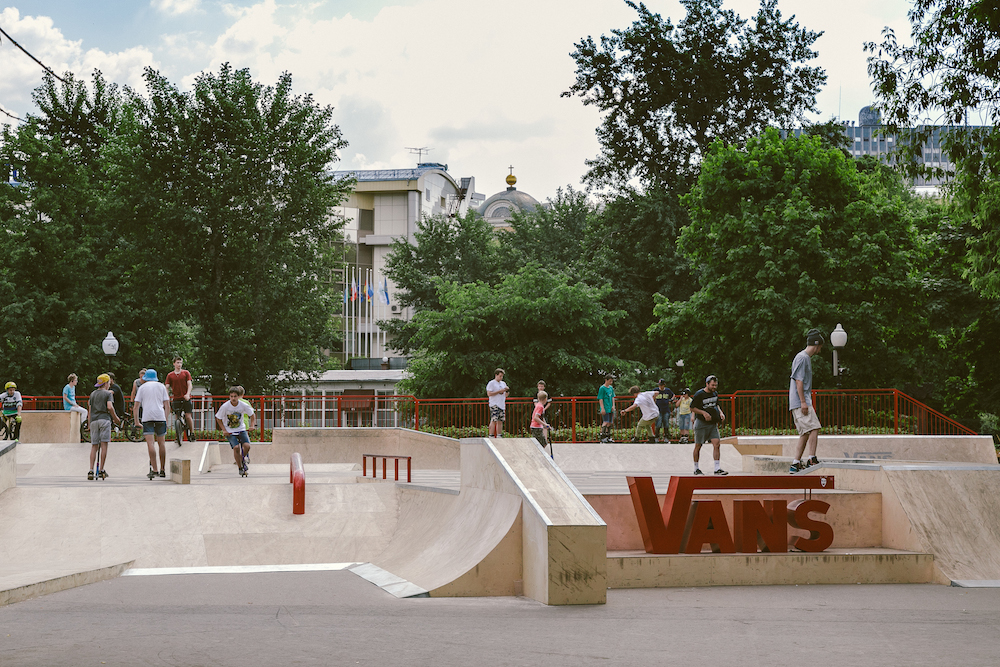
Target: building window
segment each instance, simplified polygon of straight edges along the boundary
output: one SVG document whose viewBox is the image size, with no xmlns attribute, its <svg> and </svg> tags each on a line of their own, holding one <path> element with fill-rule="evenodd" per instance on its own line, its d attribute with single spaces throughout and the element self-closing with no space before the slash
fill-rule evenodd
<svg viewBox="0 0 1000 667">
<path fill-rule="evenodd" d="M 429 188 L 428 187 L 425 191 L 425 200 L 428 202 L 432 201 L 431 200 L 431 192 Z"/>
</svg>

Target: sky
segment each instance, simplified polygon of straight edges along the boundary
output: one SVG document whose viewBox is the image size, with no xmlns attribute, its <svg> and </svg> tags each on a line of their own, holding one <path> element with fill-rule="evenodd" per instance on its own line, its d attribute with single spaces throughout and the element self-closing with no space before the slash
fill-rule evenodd
<svg viewBox="0 0 1000 667">
<path fill-rule="evenodd" d="M 519 188 L 543 202 L 568 185 L 580 190 L 587 160 L 599 152 L 595 131 L 600 122 L 599 113 L 576 98 L 559 97 L 574 83 L 573 45 L 586 36 L 598 37 L 631 24 L 637 13 L 622 0 L 261 0 L 33 0 L 12 5 L 0 0 L 0 27 L 57 74 L 68 70 L 86 79 L 96 67 L 110 80 L 142 91 L 142 70 L 149 65 L 186 89 L 199 72 L 217 70 L 221 63 L 248 69 L 263 84 L 273 84 L 284 70 L 292 74 L 295 93 L 311 93 L 317 102 L 334 106 L 334 118 L 348 143 L 334 169 L 409 168 L 418 160 L 407 148 L 430 148 L 422 160 L 447 164 L 452 177 L 475 176 L 477 191 L 487 196 L 504 189 L 509 166 L 513 166 Z M 836 4 L 811 0 L 778 0 L 783 16 L 795 15 L 801 26 L 825 33 L 814 45 L 820 56 L 809 64 L 825 68 L 829 79 L 809 120 L 856 119 L 859 109 L 873 101 L 862 43 L 879 40 L 886 25 L 903 38 L 910 33 L 906 15 L 911 3 L 900 0 L 842 0 Z M 0 108 L 21 117 L 35 111 L 30 94 L 41 83 L 42 68 L 0 36 Z M 677 0 L 647 0 L 646 7 L 677 22 L 686 14 Z M 748 19 L 756 12 L 760 0 L 725 0 L 723 6 Z"/>
</svg>

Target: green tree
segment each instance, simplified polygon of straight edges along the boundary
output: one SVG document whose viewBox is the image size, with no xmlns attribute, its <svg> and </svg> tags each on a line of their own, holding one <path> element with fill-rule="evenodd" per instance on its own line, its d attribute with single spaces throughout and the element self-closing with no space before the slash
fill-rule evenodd
<svg viewBox="0 0 1000 667">
<path fill-rule="evenodd" d="M 212 393 L 224 393 L 229 384 L 237 381 L 253 392 L 280 385 L 280 371 L 315 371 L 321 367 L 321 348 L 330 347 L 335 334 L 329 320 L 337 295 L 331 293 L 332 256 L 327 252 L 343 223 L 334 214 L 334 207 L 347 196 L 350 184 L 333 180 L 330 168 L 345 143 L 332 119 L 332 108 L 317 105 L 309 95 L 293 96 L 291 75 L 283 73 L 274 87 L 254 82 L 248 70 L 234 70 L 226 63 L 217 72 L 199 75 L 190 92 L 183 92 L 152 68 L 145 71 L 146 96 L 131 95 L 120 127 L 101 153 L 110 184 L 106 213 L 128 238 L 131 257 L 122 259 L 128 288 L 141 296 L 146 327 L 166 332 L 179 321 L 197 329 L 204 368 L 194 369 L 209 383 Z"/>
<path fill-rule="evenodd" d="M 576 81 L 562 96 L 580 95 L 585 105 L 593 105 L 605 115 L 597 133 L 602 153 L 588 163 L 587 183 L 622 190 L 635 178 L 645 187 L 690 182 L 696 176 L 700 157 L 715 140 L 739 144 L 771 125 L 790 126 L 815 107 L 815 96 L 827 77 L 821 68 L 804 65 L 817 56 L 811 47 L 822 33 L 801 29 L 792 16 L 784 20 L 775 0 L 763 0 L 752 22 L 740 18 L 734 11 L 721 9 L 722 0 L 680 0 L 688 14 L 675 25 L 641 4 L 625 0 L 640 16 L 629 28 L 615 30 L 600 39 L 600 46 L 590 36 L 575 44 Z"/>
<path fill-rule="evenodd" d="M 104 175 L 96 166 L 96 157 L 109 133 L 115 132 L 120 106 L 120 93 L 97 72 L 92 78 L 90 90 L 86 83 L 66 73 L 62 84 L 49 74 L 32 96 L 41 113 L 29 116 L 17 129 L 5 125 L 0 147 L 0 163 L 19 175 L 16 187 L 0 182 L 0 222 L 5 232 L 0 248 L 0 326 L 5 332 L 0 358 L 0 377 L 15 381 L 26 394 L 58 394 L 71 371 L 87 379 L 108 367 L 99 345 L 121 311 L 108 270 L 108 258 L 117 239 L 100 214 Z"/>
<path fill-rule="evenodd" d="M 901 44 L 893 30 L 886 28 L 881 44 L 867 43 L 868 67 L 878 99 L 876 105 L 888 130 L 901 138 L 900 165 L 910 174 L 947 175 L 944 168 L 925 165 L 918 159 L 927 141 L 939 141 L 954 167 L 954 177 L 950 188 L 956 213 L 968 218 L 978 234 L 968 239 L 966 275 L 982 294 L 991 298 L 1000 297 L 1000 128 L 1000 100 L 995 93 L 1000 86 L 1000 8 L 990 0 L 915 0 L 909 15 L 912 44 Z M 970 111 L 983 125 L 968 126 Z"/>
<path fill-rule="evenodd" d="M 839 322 L 850 332 L 851 383 L 857 386 L 879 386 L 914 379 L 927 332 L 921 313 L 922 297 L 916 270 L 923 267 L 925 253 L 904 196 L 885 188 L 879 179 L 861 172 L 839 149 L 825 148 L 820 137 L 782 138 L 773 129 L 747 142 L 745 149 L 716 143 L 707 155 L 697 184 L 685 200 L 691 211 L 691 223 L 681 234 L 682 249 L 694 268 L 700 289 L 687 301 L 660 300 L 655 309 L 659 319 L 650 332 L 677 352 L 696 375 L 714 371 L 730 389 L 787 387 L 788 362 L 802 345 L 805 332 L 815 326 L 828 333 Z M 827 376 L 817 372 L 817 383 Z"/>
<path fill-rule="evenodd" d="M 484 282 L 460 283 L 433 277 L 442 310 L 420 310 L 412 320 L 416 330 L 412 344 L 417 351 L 409 366 L 411 376 L 402 385 L 403 391 L 424 397 L 480 396 L 495 367 L 504 367 L 514 395 L 531 393 L 537 380 L 544 377 L 553 389 L 565 395 L 592 393 L 600 382 L 597 378 L 616 367 L 617 361 L 606 353 L 614 344 L 608 333 L 615 321 L 625 314 L 621 311 L 608 311 L 601 302 L 607 290 L 572 282 L 567 275 L 529 264 L 503 277 L 495 287 Z"/>
<path fill-rule="evenodd" d="M 494 228 L 481 217 L 471 210 L 464 216 L 454 219 L 440 216 L 418 219 L 414 245 L 404 238 L 395 239 L 386 260 L 385 273 L 395 284 L 400 305 L 413 307 L 416 312 L 427 310 L 439 311 L 443 309 L 436 278 L 458 285 L 475 282 L 495 284 L 501 272 L 501 255 Z M 407 355 L 419 348 L 414 339 L 417 329 L 412 321 L 389 320 L 380 322 L 380 326 L 391 335 L 393 348 Z"/>
</svg>

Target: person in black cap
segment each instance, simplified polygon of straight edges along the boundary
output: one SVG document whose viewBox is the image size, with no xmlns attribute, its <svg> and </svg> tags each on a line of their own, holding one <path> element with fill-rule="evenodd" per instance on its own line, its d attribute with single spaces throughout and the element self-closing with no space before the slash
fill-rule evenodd
<svg viewBox="0 0 1000 667">
<path fill-rule="evenodd" d="M 659 412 L 659 416 L 653 426 L 654 437 L 659 442 L 670 442 L 670 434 L 669 423 L 675 399 L 674 394 L 671 389 L 667 387 L 665 379 L 661 378 L 658 383 L 658 387 L 654 396 L 654 399 Z M 660 433 L 659 428 L 662 428 L 662 436 Z"/>
<path fill-rule="evenodd" d="M 795 457 L 790 467 L 790 472 L 795 473 L 819 463 L 816 453 L 818 431 L 822 427 L 811 401 L 812 377 L 811 358 L 821 351 L 824 341 L 823 334 L 817 329 L 810 329 L 806 336 L 806 347 L 795 356 L 792 363 L 789 390 L 789 408 L 799 436 Z M 808 456 L 802 461 L 804 451 Z"/>
</svg>

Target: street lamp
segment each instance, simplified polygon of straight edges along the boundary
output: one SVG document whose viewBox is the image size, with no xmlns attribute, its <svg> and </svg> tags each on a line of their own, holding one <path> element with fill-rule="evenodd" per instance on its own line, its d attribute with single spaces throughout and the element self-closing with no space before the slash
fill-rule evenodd
<svg viewBox="0 0 1000 667">
<path fill-rule="evenodd" d="M 839 322 L 830 336 L 830 341 L 833 347 L 833 376 L 838 378 L 838 389 L 840 386 L 840 377 L 845 374 L 847 369 L 840 367 L 838 352 L 846 346 L 848 339 L 848 335 Z"/>
<path fill-rule="evenodd" d="M 109 365 L 110 367 L 111 358 L 114 357 L 119 349 L 119 342 L 110 330 L 106 337 L 102 342 L 102 346 L 103 352 L 107 355 Z"/>
</svg>

